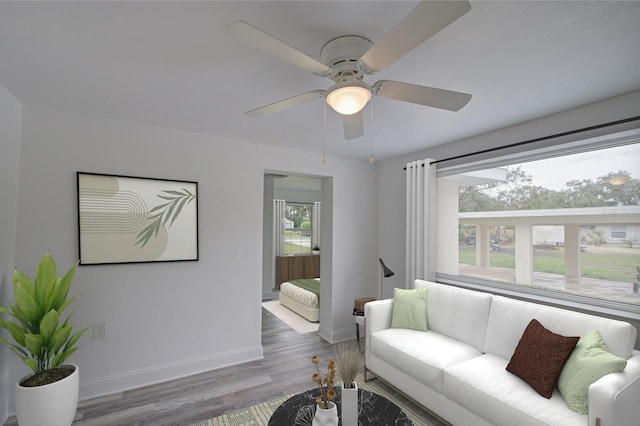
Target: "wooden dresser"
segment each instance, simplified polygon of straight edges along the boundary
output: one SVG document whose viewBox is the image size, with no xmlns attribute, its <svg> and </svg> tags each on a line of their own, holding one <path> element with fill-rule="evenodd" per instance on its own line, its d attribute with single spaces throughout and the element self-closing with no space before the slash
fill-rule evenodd
<svg viewBox="0 0 640 426">
<path fill-rule="evenodd" d="M 306 278 L 315 278 L 320 277 L 320 255 L 297 255 L 293 256 L 276 256 L 276 283 L 279 289 L 280 284 L 290 280 Z"/>
</svg>

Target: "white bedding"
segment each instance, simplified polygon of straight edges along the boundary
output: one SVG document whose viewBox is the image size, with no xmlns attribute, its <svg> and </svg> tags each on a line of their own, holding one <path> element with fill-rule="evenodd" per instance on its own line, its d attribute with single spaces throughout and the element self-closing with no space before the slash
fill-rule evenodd
<svg viewBox="0 0 640 426">
<path fill-rule="evenodd" d="M 318 298 L 314 293 L 294 285 L 289 282 L 285 282 L 280 285 L 280 290 L 279 299 L 280 303 L 310 321 L 315 322 L 319 321 L 319 303 Z M 315 278 L 316 280 L 320 281 L 320 278 Z"/>
<path fill-rule="evenodd" d="M 319 304 L 317 296 L 312 292 L 297 286 L 289 282 L 285 282 L 280 285 L 280 293 L 285 295 L 291 299 L 296 301 L 301 304 L 309 308 L 314 309 L 319 308 Z M 314 280 L 320 281 L 319 277 Z"/>
</svg>

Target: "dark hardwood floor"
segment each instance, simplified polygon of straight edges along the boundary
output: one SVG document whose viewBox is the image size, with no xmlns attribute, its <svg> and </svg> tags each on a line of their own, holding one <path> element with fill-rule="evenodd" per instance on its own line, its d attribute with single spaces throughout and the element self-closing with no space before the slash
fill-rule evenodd
<svg viewBox="0 0 640 426">
<path fill-rule="evenodd" d="M 323 359 L 328 359 L 332 353 L 331 345 L 313 333 L 299 334 L 266 310 L 262 308 L 262 341 L 265 359 L 244 364 L 216 370 L 151 386 L 135 389 L 112 395 L 80 402 L 78 406 L 78 416 L 73 425 L 113 426 L 118 425 L 152 425 L 156 426 L 185 425 L 210 418 L 269 399 L 303 391 L 313 386 L 311 378 L 313 372 L 311 356 L 317 354 Z M 5 426 L 18 425 L 14 416 L 6 421 Z"/>
</svg>

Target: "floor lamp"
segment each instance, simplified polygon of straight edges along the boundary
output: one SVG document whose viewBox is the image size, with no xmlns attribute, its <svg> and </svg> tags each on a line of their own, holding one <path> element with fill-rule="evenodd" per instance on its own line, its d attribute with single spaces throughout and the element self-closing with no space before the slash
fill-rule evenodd
<svg viewBox="0 0 640 426">
<path fill-rule="evenodd" d="M 381 268 L 380 289 L 380 300 L 384 299 L 383 298 L 383 280 L 384 278 L 388 278 L 394 275 L 394 272 L 392 271 L 386 266 L 381 258 L 379 258 L 380 266 L 381 264 Z"/>
</svg>

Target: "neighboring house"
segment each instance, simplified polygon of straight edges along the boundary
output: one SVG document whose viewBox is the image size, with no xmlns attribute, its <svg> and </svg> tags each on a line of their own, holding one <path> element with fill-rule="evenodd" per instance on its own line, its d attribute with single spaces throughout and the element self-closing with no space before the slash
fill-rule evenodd
<svg viewBox="0 0 640 426">
<path fill-rule="evenodd" d="M 640 244 L 640 224 L 623 223 L 622 224 L 600 225 L 595 225 L 591 227 L 581 227 L 581 240 L 588 242 L 593 242 L 594 238 L 594 231 L 601 231 L 606 244 L 621 244 L 628 245 L 632 244 L 635 246 Z"/>
<path fill-rule="evenodd" d="M 598 241 L 597 245 L 603 244 L 634 245 L 640 244 L 640 225 L 633 223 L 622 223 L 618 224 L 606 224 L 584 225 L 580 226 L 580 240 L 581 244 L 596 244 L 597 235 L 601 235 L 603 242 Z M 564 226 L 533 226 L 533 238 L 534 244 L 564 244 Z"/>
</svg>

